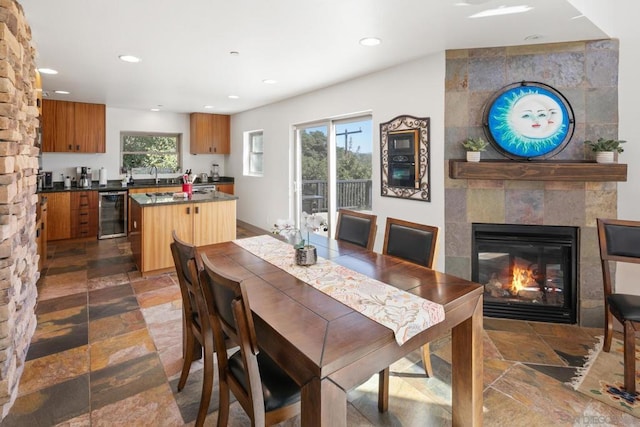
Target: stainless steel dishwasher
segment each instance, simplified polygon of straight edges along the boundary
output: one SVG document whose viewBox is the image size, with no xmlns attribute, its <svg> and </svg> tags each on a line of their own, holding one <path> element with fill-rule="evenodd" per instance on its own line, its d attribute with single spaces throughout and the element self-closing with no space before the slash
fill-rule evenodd
<svg viewBox="0 0 640 427">
<path fill-rule="evenodd" d="M 127 236 L 127 196 L 128 192 L 126 191 L 103 191 L 99 192 L 99 225 L 98 238 L 102 239 Z"/>
</svg>

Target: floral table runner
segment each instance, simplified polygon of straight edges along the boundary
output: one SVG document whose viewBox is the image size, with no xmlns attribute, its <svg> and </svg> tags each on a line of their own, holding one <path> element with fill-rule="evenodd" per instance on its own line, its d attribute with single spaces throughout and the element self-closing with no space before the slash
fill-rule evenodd
<svg viewBox="0 0 640 427">
<path fill-rule="evenodd" d="M 401 345 L 424 330 L 444 320 L 445 316 L 443 306 L 399 289 L 320 257 L 315 265 L 307 266 L 298 266 L 295 262 L 295 250 L 291 245 L 267 235 L 234 240 L 233 243 L 276 266 L 317 289 L 393 331 L 398 344 Z"/>
</svg>

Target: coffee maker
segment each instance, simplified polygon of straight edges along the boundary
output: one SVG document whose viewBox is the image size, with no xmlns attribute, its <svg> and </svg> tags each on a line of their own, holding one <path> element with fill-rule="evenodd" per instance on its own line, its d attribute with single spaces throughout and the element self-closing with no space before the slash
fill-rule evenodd
<svg viewBox="0 0 640 427">
<path fill-rule="evenodd" d="M 91 188 L 91 183 L 92 173 L 90 167 L 77 167 L 77 180 L 78 184 L 77 184 L 79 188 Z"/>
</svg>

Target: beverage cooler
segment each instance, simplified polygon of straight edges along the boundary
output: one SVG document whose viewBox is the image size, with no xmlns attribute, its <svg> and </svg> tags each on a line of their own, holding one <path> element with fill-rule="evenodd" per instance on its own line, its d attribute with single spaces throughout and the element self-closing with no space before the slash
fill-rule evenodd
<svg viewBox="0 0 640 427">
<path fill-rule="evenodd" d="M 102 239 L 120 237 L 127 235 L 127 191 L 101 191 L 99 194 L 99 227 L 98 238 Z"/>
</svg>

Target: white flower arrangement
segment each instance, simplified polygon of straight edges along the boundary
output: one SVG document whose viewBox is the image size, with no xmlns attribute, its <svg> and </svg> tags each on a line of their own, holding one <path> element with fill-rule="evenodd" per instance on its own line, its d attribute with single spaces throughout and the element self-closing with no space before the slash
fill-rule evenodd
<svg viewBox="0 0 640 427">
<path fill-rule="evenodd" d="M 326 231 L 328 226 L 328 224 L 324 218 L 317 214 L 309 214 L 305 212 L 302 212 L 301 223 L 300 229 L 296 228 L 294 223 L 291 219 L 286 220 L 278 219 L 271 231 L 272 233 L 281 235 L 292 243 L 296 249 L 305 247 L 305 241 L 300 234 L 301 231 L 306 231 L 307 235 L 306 243 L 310 242 L 309 241 L 310 232 L 316 232 L 321 230 Z"/>
</svg>

